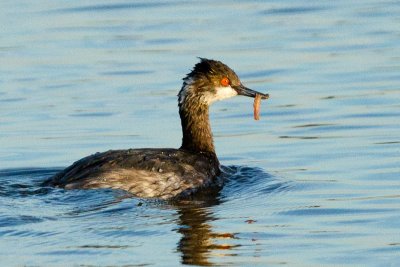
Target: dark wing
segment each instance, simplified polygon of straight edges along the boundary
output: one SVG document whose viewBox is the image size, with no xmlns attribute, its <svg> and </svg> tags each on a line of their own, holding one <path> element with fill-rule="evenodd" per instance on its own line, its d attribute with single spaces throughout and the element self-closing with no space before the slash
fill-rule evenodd
<svg viewBox="0 0 400 267">
<path fill-rule="evenodd" d="M 153 197 L 168 198 L 187 190 L 197 188 L 211 182 L 213 178 L 219 174 L 219 166 L 218 160 L 214 157 L 200 154 L 194 154 L 183 150 L 171 149 L 130 149 L 128 150 L 111 150 L 106 152 L 93 154 L 80 160 L 56 175 L 51 179 L 50 184 L 67 188 L 115 188 L 129 191 L 138 196 L 145 197 Z"/>
</svg>

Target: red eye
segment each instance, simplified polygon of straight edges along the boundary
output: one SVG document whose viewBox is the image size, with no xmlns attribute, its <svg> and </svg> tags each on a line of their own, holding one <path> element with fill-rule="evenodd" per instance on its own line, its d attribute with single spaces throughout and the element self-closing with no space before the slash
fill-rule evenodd
<svg viewBox="0 0 400 267">
<path fill-rule="evenodd" d="M 222 86 L 229 86 L 230 85 L 230 81 L 227 77 L 223 77 L 225 78 L 222 78 L 220 82 Z"/>
</svg>

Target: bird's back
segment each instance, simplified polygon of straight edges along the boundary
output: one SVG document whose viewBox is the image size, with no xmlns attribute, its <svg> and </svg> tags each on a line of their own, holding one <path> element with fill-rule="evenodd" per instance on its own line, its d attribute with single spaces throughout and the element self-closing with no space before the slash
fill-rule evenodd
<svg viewBox="0 0 400 267">
<path fill-rule="evenodd" d="M 219 173 L 219 163 L 217 157 L 213 155 L 198 153 L 193 153 L 185 150 L 177 149 L 130 149 L 126 150 L 112 150 L 91 155 L 76 162 L 50 179 L 47 184 L 62 187 L 69 189 L 80 188 L 86 189 L 93 188 L 110 188 L 126 190 L 139 197 L 153 197 L 167 199 L 185 193 L 195 191 L 201 187 L 210 185 Z"/>
</svg>

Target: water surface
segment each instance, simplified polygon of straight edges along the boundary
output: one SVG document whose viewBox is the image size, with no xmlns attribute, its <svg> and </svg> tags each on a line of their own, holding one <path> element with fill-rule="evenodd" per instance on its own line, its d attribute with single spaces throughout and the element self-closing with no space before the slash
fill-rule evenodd
<svg viewBox="0 0 400 267">
<path fill-rule="evenodd" d="M 0 11 L 0 115 L 0 260 L 4 266 L 87 266 L 175 266 L 181 264 L 255 266 L 397 266 L 400 262 L 400 30 L 400 7 L 396 1 L 338 1 L 330 2 L 266 1 L 143 1 L 102 1 L 42 1 L 2 1 Z M 217 152 L 229 175 L 222 190 L 177 203 L 136 199 L 121 191 L 105 190 L 66 190 L 40 187 L 40 182 L 78 159 L 95 152 L 121 148 L 150 147 L 179 147 L 181 138 L 176 95 L 181 85 L 181 79 L 197 61 L 197 56 L 219 59 L 233 67 L 247 87 L 270 93 L 271 98 L 262 104 L 261 121 L 252 120 L 252 99 L 241 97 L 214 104 L 210 111 Z"/>
</svg>

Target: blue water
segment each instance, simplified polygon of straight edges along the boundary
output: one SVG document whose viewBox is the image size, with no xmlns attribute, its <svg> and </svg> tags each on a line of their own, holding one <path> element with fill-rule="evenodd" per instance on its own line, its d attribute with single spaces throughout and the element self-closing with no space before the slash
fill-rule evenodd
<svg viewBox="0 0 400 267">
<path fill-rule="evenodd" d="M 1 1 L 0 8 L 0 260 L 2 266 L 176 266 L 181 264 L 245 266 L 396 266 L 400 264 L 400 8 L 398 1 L 332 1 L 328 2 L 270 1 L 100 1 L 43 1 Z M 197 61 L 197 56 L 219 59 L 233 68 L 246 86 L 271 94 L 271 99 L 262 103 L 261 121 L 252 120 L 252 99 L 239 97 L 214 104 L 210 111 L 217 153 L 227 173 L 225 188 L 176 203 L 134 198 L 122 191 L 104 190 L 69 190 L 41 187 L 40 182 L 78 159 L 98 151 L 121 148 L 158 147 L 180 147 L 181 134 L 176 95 L 181 85 L 181 79 Z"/>
</svg>

